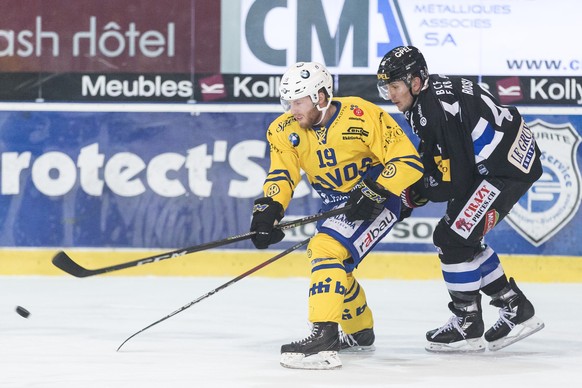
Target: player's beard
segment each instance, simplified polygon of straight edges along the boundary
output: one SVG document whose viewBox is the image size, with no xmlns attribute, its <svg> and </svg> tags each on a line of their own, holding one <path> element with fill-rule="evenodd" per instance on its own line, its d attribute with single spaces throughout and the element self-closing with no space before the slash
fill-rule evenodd
<svg viewBox="0 0 582 388">
<path fill-rule="evenodd" d="M 321 116 L 326 113 L 321 111 L 319 111 L 315 106 L 314 108 L 307 113 L 308 114 L 302 115 L 302 116 L 301 120 L 297 119 L 297 116 L 296 119 L 301 128 L 306 129 L 311 129 L 315 124 L 320 122 L 321 118 Z"/>
</svg>

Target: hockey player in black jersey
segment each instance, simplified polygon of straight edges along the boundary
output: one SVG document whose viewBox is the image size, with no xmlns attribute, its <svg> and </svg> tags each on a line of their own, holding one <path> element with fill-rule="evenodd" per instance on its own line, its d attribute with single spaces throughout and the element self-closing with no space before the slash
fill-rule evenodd
<svg viewBox="0 0 582 388">
<path fill-rule="evenodd" d="M 426 62 L 421 52 L 413 46 L 401 46 L 391 50 L 383 57 L 378 70 L 378 90 L 384 99 L 392 101 L 405 116 L 414 131 L 420 138 L 418 150 L 424 165 L 424 178 L 402 193 L 403 208 L 401 219 L 410 215 L 413 208 L 424 205 L 427 201 L 447 202 L 446 212 L 433 232 L 433 241 L 438 251 L 443 275 L 451 300 L 448 307 L 454 314 L 444 326 L 427 332 L 427 350 L 434 352 L 469 352 L 484 351 L 486 345 L 482 338 L 485 329 L 482 317 L 481 293 L 491 296 L 491 304 L 499 308 L 499 319 L 484 335 L 490 350 L 498 350 L 541 330 L 545 325 L 535 314 L 534 308 L 512 278 L 508 280 L 497 255 L 492 248 L 484 243 L 484 236 L 502 220 L 542 173 L 540 154 L 532 133 L 515 107 L 502 105 L 490 94 L 475 83 L 465 78 L 429 74 Z"/>
</svg>

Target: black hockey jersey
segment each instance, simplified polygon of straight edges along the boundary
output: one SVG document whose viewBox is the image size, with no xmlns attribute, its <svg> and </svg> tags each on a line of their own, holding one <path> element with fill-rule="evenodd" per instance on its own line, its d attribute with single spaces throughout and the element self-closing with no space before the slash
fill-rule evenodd
<svg viewBox="0 0 582 388">
<path fill-rule="evenodd" d="M 472 186 L 474 181 L 490 176 L 512 178 L 527 182 L 534 182 L 541 176 L 542 170 L 539 151 L 531 131 L 516 108 L 511 106 L 502 106 L 492 95 L 470 80 L 459 77 L 450 77 L 434 74 L 429 77 L 428 86 L 421 91 L 412 108 L 404 114 L 413 130 L 421 139 L 418 149 L 425 168 L 425 172 L 422 185 L 417 184 L 421 195 L 435 202 L 440 202 L 463 196 Z"/>
</svg>

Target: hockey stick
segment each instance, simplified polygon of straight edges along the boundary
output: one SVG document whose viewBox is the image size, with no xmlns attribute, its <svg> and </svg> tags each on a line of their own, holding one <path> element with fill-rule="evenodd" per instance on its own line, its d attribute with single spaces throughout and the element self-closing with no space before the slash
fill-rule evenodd
<svg viewBox="0 0 582 388">
<path fill-rule="evenodd" d="M 124 341 L 117 349 L 118 352 L 124 344 L 137 335 L 154 326 L 189 308 L 193 305 L 213 295 L 219 291 L 226 288 L 231 285 L 248 276 L 262 268 L 276 261 L 290 253 L 304 246 L 309 242 L 310 238 L 296 244 L 266 261 L 254 267 L 242 274 L 203 295 L 181 307 L 170 314 L 156 321 L 133 334 Z"/>
<path fill-rule="evenodd" d="M 257 233 L 255 231 L 233 236 L 227 238 L 164 253 L 128 262 L 96 269 L 87 269 L 72 260 L 64 251 L 60 251 L 53 257 L 52 262 L 56 267 L 73 276 L 81 278 L 97 275 L 143 265 L 186 255 L 192 253 L 215 248 L 240 241 L 249 239 Z M 277 225 L 280 230 L 286 230 L 342 214 L 350 208 L 346 206 L 325 212 L 309 216 Z"/>
</svg>

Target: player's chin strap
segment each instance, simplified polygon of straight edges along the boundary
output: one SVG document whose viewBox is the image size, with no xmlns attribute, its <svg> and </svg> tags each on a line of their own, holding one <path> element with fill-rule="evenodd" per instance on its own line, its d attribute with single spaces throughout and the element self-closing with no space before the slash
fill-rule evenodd
<svg viewBox="0 0 582 388">
<path fill-rule="evenodd" d="M 314 127 L 320 125 L 325 117 L 327 111 L 331 104 L 332 100 L 332 98 L 330 97 L 326 106 L 322 108 L 320 108 L 318 104 L 314 104 L 314 105 L 321 113 L 321 117 L 319 121 L 313 125 Z"/>
<path fill-rule="evenodd" d="M 424 82 L 424 83 L 421 89 L 417 95 L 414 95 L 412 92 L 412 85 L 410 81 L 408 81 L 408 88 L 409 92 L 413 99 L 413 102 L 410 109 L 416 105 L 418 97 L 419 97 L 421 91 L 422 91 L 428 88 L 429 84 L 429 79 L 427 78 Z"/>
</svg>

